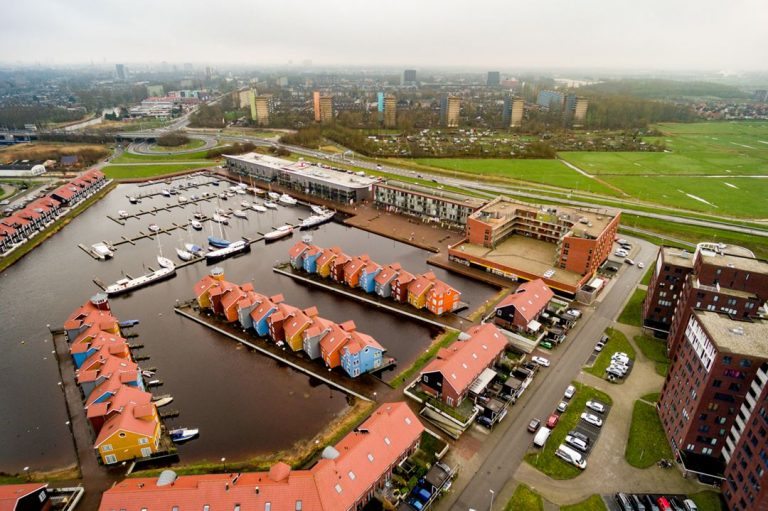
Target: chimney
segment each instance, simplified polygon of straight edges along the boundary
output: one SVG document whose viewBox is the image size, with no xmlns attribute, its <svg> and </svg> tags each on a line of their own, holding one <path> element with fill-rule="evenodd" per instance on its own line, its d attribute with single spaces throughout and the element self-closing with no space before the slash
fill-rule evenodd
<svg viewBox="0 0 768 511">
<path fill-rule="evenodd" d="M 258 495 L 260 491 L 260 489 L 257 485 L 255 488 L 255 494 L 257 494 Z"/>
<path fill-rule="evenodd" d="M 225 491 L 227 491 L 228 493 L 229 489 L 229 485 L 227 482 L 225 485 Z"/>
</svg>

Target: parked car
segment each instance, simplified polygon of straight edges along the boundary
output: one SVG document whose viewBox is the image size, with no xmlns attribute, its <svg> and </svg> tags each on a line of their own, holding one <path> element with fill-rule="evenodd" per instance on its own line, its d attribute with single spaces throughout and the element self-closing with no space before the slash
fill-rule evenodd
<svg viewBox="0 0 768 511">
<path fill-rule="evenodd" d="M 537 356 L 533 356 L 531 360 L 537 364 L 544 367 L 549 367 L 551 362 L 547 359 L 543 357 Z"/>
<path fill-rule="evenodd" d="M 601 352 L 605 345 L 604 343 L 599 341 L 599 342 L 595 344 L 594 351 L 599 352 Z"/>
<path fill-rule="evenodd" d="M 637 495 L 633 494 L 631 496 L 630 494 L 630 499 L 633 505 L 635 511 L 646 511 L 646 509 L 645 505 L 642 501 Z"/>
<path fill-rule="evenodd" d="M 698 508 L 694 501 L 690 499 L 685 499 L 683 502 L 686 511 L 698 511 Z"/>
<path fill-rule="evenodd" d="M 541 420 L 537 418 L 533 418 L 529 423 L 527 429 L 529 432 L 534 433 L 539 429 L 541 422 Z"/>
<path fill-rule="evenodd" d="M 615 251 L 614 254 L 616 257 L 627 257 L 629 254 L 630 253 L 626 251 L 621 249 L 619 249 Z"/>
<path fill-rule="evenodd" d="M 595 401 L 590 400 L 586 402 L 586 407 L 596 412 L 600 413 L 604 413 L 605 409 L 605 407 L 602 403 Z"/>
<path fill-rule="evenodd" d="M 551 342 L 547 341 L 542 341 L 539 343 L 539 347 L 550 350 L 553 348 L 553 344 Z"/>
<path fill-rule="evenodd" d="M 667 498 L 662 496 L 657 499 L 657 503 L 660 509 L 660 511 L 672 511 L 672 508 Z"/>
<path fill-rule="evenodd" d="M 585 412 L 581 414 L 581 419 L 589 424 L 600 428 L 603 424 L 603 420 L 599 418 L 599 417 L 595 415 L 590 413 Z"/>
<path fill-rule="evenodd" d="M 587 452 L 588 448 L 587 443 L 580 439 L 567 434 L 565 438 L 565 443 L 574 448 L 582 452 Z"/>
<path fill-rule="evenodd" d="M 567 399 L 571 399 L 575 394 L 576 389 L 573 385 L 569 385 L 566 389 L 564 393 L 564 398 Z"/>
<path fill-rule="evenodd" d="M 573 437 L 581 440 L 588 444 L 592 441 L 590 439 L 588 436 L 581 432 L 576 430 L 570 430 L 568 434 Z"/>
<path fill-rule="evenodd" d="M 574 318 L 579 318 L 582 314 L 581 310 L 575 309 L 570 309 L 566 310 L 565 314 Z"/>
<path fill-rule="evenodd" d="M 527 362 L 523 364 L 523 368 L 527 369 L 531 371 L 535 374 L 540 368 L 540 365 L 532 362 Z"/>
<path fill-rule="evenodd" d="M 629 243 L 628 240 L 621 238 L 623 239 L 617 239 L 616 242 L 620 245 Z"/>
<path fill-rule="evenodd" d="M 610 373 L 623 378 L 626 374 L 627 373 L 627 369 L 623 367 L 611 364 L 606 370 L 606 372 Z"/>
<path fill-rule="evenodd" d="M 645 266 L 646 265 L 642 262 L 638 262 L 637 265 L 638 268 L 643 269 Z"/>
<path fill-rule="evenodd" d="M 630 265 L 634 265 L 635 264 L 633 260 L 629 258 L 625 258 L 624 262 Z"/>
<path fill-rule="evenodd" d="M 673 511 L 685 511 L 685 509 L 683 505 L 678 499 L 674 497 L 671 497 L 668 499 Z"/>
<path fill-rule="evenodd" d="M 645 504 L 648 511 L 660 511 L 660 510 L 656 502 L 651 495 L 645 495 L 643 498 Z"/>
<path fill-rule="evenodd" d="M 493 424 L 493 420 L 485 416 L 478 416 L 477 421 L 477 422 L 485 427 L 490 429 Z"/>
<path fill-rule="evenodd" d="M 552 429 L 558 424 L 559 419 L 559 415 L 555 414 L 551 414 L 548 418 L 546 424 L 547 428 Z"/>
<path fill-rule="evenodd" d="M 419 500 L 414 497 L 412 497 L 407 500 L 407 503 L 417 511 L 421 511 L 423 509 L 423 505 Z"/>
<path fill-rule="evenodd" d="M 568 407 L 568 403 L 565 401 L 561 401 L 557 406 L 557 411 L 562 413 L 566 411 Z"/>
<path fill-rule="evenodd" d="M 614 497 L 615 500 L 621 510 L 622 511 L 634 511 L 633 507 L 627 494 L 623 493 L 616 493 Z"/>
</svg>

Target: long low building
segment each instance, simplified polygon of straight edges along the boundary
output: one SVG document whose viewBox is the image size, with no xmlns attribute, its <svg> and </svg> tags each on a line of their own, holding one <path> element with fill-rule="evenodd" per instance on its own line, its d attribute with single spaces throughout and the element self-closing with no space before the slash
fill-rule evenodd
<svg viewBox="0 0 768 511">
<path fill-rule="evenodd" d="M 275 185 L 304 194 L 313 195 L 326 200 L 351 204 L 368 199 L 372 196 L 372 186 L 379 181 L 375 178 L 353 174 L 304 161 L 295 162 L 257 153 L 248 153 L 241 155 L 224 155 L 227 167 L 231 172 L 266 183 Z"/>
</svg>

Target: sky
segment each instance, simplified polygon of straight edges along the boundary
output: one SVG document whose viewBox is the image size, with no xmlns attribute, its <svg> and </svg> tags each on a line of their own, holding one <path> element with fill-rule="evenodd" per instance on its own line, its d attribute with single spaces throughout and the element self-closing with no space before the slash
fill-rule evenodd
<svg viewBox="0 0 768 511">
<path fill-rule="evenodd" d="M 249 66 L 278 66 L 311 60 L 313 66 L 434 67 L 508 69 L 531 68 L 572 68 L 743 71 L 765 70 L 768 65 L 768 0 L 467 0 L 221 0 L 217 2 L 206 0 L 36 0 L 10 1 L 3 5 L 0 35 L 0 61 L 10 64 L 153 63 L 239 64 Z"/>
</svg>

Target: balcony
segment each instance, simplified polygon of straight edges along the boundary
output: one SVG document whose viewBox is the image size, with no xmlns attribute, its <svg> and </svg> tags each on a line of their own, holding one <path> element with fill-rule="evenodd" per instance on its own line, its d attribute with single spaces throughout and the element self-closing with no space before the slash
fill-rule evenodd
<svg viewBox="0 0 768 511">
<path fill-rule="evenodd" d="M 755 409 L 754 408 L 756 405 L 756 400 L 752 395 L 751 393 L 747 393 L 745 397 L 746 397 L 746 401 L 750 404 L 751 409 Z"/>
</svg>

